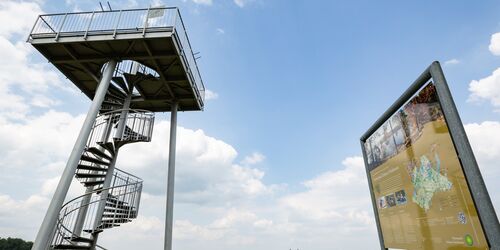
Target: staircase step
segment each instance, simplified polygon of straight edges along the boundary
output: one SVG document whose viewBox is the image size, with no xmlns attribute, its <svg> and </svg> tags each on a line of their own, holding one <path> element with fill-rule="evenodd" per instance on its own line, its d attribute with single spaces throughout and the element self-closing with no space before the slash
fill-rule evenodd
<svg viewBox="0 0 500 250">
<path fill-rule="evenodd" d="M 105 98 L 105 100 L 112 101 L 120 102 L 124 102 L 124 98 L 111 94 L 113 93 L 107 92 Z"/>
<path fill-rule="evenodd" d="M 113 77 L 112 79 L 125 93 L 129 93 L 129 90 L 127 84 L 125 83 L 125 79 L 121 76 L 115 76 L 117 77 Z"/>
<path fill-rule="evenodd" d="M 106 162 L 95 158 L 87 155 L 83 154 L 80 159 L 86 161 L 102 165 L 108 166 L 111 164 L 108 162 Z"/>
<path fill-rule="evenodd" d="M 92 239 L 81 237 L 64 237 L 64 239 L 69 240 L 75 242 L 79 242 L 92 243 Z"/>
<path fill-rule="evenodd" d="M 110 84 L 108 88 L 108 93 L 116 97 L 122 98 L 123 101 L 125 99 L 127 95 L 119 89 L 114 85 Z"/>
<path fill-rule="evenodd" d="M 106 174 L 102 174 L 86 173 L 77 173 L 75 174 L 76 178 L 103 178 L 107 175 Z"/>
<path fill-rule="evenodd" d="M 117 107 L 123 107 L 123 104 L 121 104 L 116 102 L 106 101 L 106 100 L 102 102 L 103 107 L 105 105 Z"/>
<path fill-rule="evenodd" d="M 115 148 L 113 143 L 112 142 L 108 142 L 102 143 L 103 142 L 98 142 L 97 144 L 104 148 L 106 150 L 113 156 L 115 155 Z"/>
<path fill-rule="evenodd" d="M 91 147 L 87 149 L 87 152 L 89 152 L 95 155 L 100 157 L 105 158 L 111 161 L 112 159 L 112 157 L 107 154 L 99 149 L 95 147 Z"/>
<path fill-rule="evenodd" d="M 92 248 L 89 246 L 74 245 L 66 244 L 59 244 L 61 245 L 56 245 L 51 248 L 54 249 L 89 249 L 89 250 Z"/>
<path fill-rule="evenodd" d="M 103 172 L 107 171 L 107 168 L 104 168 L 95 166 L 91 166 L 83 164 L 79 164 L 78 167 L 79 171 L 80 169 L 83 170 L 100 171 L 105 171 Z"/>
<path fill-rule="evenodd" d="M 127 214 L 129 213 L 129 209 L 128 208 L 126 209 L 117 208 L 117 209 L 107 207 L 107 208 L 104 209 L 104 212 L 115 214 L 115 213 L 118 214 Z M 133 208 L 131 213 L 136 213 L 134 209 Z"/>
<path fill-rule="evenodd" d="M 126 205 L 117 205 L 113 203 L 108 203 L 107 201 L 106 206 L 107 208 L 112 209 L 117 208 L 125 210 L 128 210 L 130 207 Z"/>
<path fill-rule="evenodd" d="M 103 218 L 113 218 L 120 219 L 129 218 L 133 216 L 133 212 L 130 212 L 130 217 L 128 213 L 120 214 L 103 214 Z"/>
<path fill-rule="evenodd" d="M 127 223 L 133 221 L 129 219 L 104 219 L 106 220 L 102 220 L 103 225 L 111 224 L 115 224 L 119 223 L 119 224 L 123 223 Z"/>
<path fill-rule="evenodd" d="M 106 223 L 102 224 L 96 228 L 96 232 L 97 230 L 108 229 L 114 227 L 118 227 L 121 225 L 119 224 L 113 224 L 109 223 Z"/>
<path fill-rule="evenodd" d="M 118 200 L 117 199 L 117 198 L 112 196 L 108 196 L 107 201 L 111 203 L 115 204 L 119 203 L 117 204 L 122 205 L 126 203 L 126 202 Z"/>
<path fill-rule="evenodd" d="M 89 181 L 83 182 L 84 186 L 86 187 L 99 185 L 104 183 L 104 180 L 100 180 L 102 181 Z"/>
<path fill-rule="evenodd" d="M 88 229 L 87 229 L 83 230 L 83 231 L 90 234 L 99 233 L 103 232 L 103 231 L 102 229 L 94 230 Z"/>
</svg>

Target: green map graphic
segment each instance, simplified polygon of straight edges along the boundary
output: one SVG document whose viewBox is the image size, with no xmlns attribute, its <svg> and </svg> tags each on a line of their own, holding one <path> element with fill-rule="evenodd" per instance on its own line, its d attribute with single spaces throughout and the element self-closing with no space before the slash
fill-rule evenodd
<svg viewBox="0 0 500 250">
<path fill-rule="evenodd" d="M 431 163 L 425 155 L 421 156 L 420 160 L 421 164 L 420 167 L 415 167 L 411 175 L 411 180 L 414 187 L 414 191 L 412 201 L 418 205 L 425 210 L 426 213 L 429 210 L 432 203 L 432 199 L 435 193 L 441 191 L 446 191 L 451 189 L 452 183 L 448 180 L 447 176 L 441 175 L 440 170 L 440 161 L 439 156 L 437 153 L 434 155 L 436 162 L 436 168 L 433 168 Z"/>
</svg>

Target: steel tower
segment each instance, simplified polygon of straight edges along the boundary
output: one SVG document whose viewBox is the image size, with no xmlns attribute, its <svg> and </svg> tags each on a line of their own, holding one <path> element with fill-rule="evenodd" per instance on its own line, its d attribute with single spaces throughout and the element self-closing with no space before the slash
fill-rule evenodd
<svg viewBox="0 0 500 250">
<path fill-rule="evenodd" d="M 172 229 L 177 111 L 198 111 L 204 108 L 204 85 L 178 8 L 170 7 L 52 14 L 39 16 L 27 40 L 89 98 L 92 102 L 54 195 L 38 233 L 32 249 L 105 249 L 97 244 L 98 235 L 104 231 L 130 221 L 138 216 L 142 185 L 142 179 L 115 167 L 119 149 L 126 144 L 140 142 L 150 142 L 152 135 L 155 112 L 171 111 L 171 120 L 168 169 L 165 235 L 165 249 L 171 250 L 172 244 Z M 86 193 L 65 202 L 73 176 L 86 187 Z"/>
</svg>

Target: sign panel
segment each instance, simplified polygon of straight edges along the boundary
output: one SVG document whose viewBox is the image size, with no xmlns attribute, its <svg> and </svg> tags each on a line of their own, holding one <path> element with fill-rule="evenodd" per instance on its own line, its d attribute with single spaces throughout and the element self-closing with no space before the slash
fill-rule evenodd
<svg viewBox="0 0 500 250">
<path fill-rule="evenodd" d="M 373 198 L 376 204 L 375 208 L 379 227 L 385 248 L 412 249 L 490 249 L 465 175 L 443 113 L 443 109 L 433 82 L 429 81 L 408 99 L 362 142 Z"/>
</svg>

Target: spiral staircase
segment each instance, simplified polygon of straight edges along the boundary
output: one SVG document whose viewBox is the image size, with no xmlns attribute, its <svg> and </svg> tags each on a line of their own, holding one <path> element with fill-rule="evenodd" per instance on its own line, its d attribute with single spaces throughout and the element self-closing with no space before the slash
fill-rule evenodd
<svg viewBox="0 0 500 250">
<path fill-rule="evenodd" d="M 140 142 L 150 142 L 152 135 L 154 120 L 154 113 L 145 110 L 129 109 L 131 100 L 141 97 L 134 86 L 143 80 L 153 81 L 159 77 L 155 71 L 134 61 L 125 61 L 120 63 L 116 69 L 104 101 L 78 165 L 75 177 L 87 189 L 84 194 L 68 201 L 62 206 L 51 244 L 50 249 L 106 249 L 96 244 L 98 235 L 103 231 L 132 221 L 138 214 L 143 181 L 138 177 L 114 167 L 119 149 L 126 144 Z"/>
</svg>

